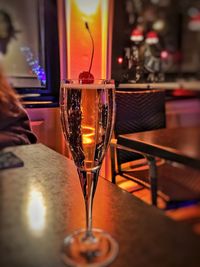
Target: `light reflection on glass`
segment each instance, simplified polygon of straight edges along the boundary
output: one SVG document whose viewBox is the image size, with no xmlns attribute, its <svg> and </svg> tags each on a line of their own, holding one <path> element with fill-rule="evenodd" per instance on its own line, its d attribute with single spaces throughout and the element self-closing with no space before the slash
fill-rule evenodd
<svg viewBox="0 0 200 267">
<path fill-rule="evenodd" d="M 32 233 L 33 233 L 36 235 L 40 235 L 45 228 L 46 218 L 46 207 L 43 195 L 40 191 L 33 188 L 30 191 L 28 199 L 27 212 L 28 221 L 28 225 Z"/>
<path fill-rule="evenodd" d="M 94 144 L 95 140 L 94 141 L 95 133 L 95 129 L 92 127 L 87 126 L 83 126 L 82 129 L 83 136 L 82 134 L 82 140 L 83 144 L 89 144 L 87 145 Z"/>
</svg>

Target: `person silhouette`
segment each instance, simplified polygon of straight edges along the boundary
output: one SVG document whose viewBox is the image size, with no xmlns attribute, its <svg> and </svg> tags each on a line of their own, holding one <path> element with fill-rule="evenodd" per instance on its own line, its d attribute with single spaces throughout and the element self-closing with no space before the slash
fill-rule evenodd
<svg viewBox="0 0 200 267">
<path fill-rule="evenodd" d="M 11 19 L 10 15 L 5 11 L 1 9 L 0 10 L 0 54 L 1 52 L 4 56 L 7 52 L 8 45 L 12 38 L 16 38 L 16 33 L 18 32 L 15 28 Z"/>
<path fill-rule="evenodd" d="M 0 149 L 8 146 L 21 145 L 29 144 L 37 142 L 37 138 L 31 129 L 30 122 L 27 114 L 25 110 L 21 104 L 18 96 L 8 82 L 3 74 L 1 67 L 0 69 Z"/>
</svg>

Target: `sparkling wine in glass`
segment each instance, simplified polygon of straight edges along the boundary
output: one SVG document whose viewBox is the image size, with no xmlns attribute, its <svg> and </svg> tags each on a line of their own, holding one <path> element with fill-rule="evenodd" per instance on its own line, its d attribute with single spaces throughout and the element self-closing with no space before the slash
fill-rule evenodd
<svg viewBox="0 0 200 267">
<path fill-rule="evenodd" d="M 71 153 L 77 169 L 84 198 L 86 214 L 86 229 L 77 230 L 64 239 L 63 258 L 66 264 L 70 266 L 90 266 L 94 267 L 101 266 L 106 266 L 113 261 L 117 254 L 118 250 L 118 246 L 115 240 L 107 233 L 102 230 L 92 228 L 92 212 L 93 200 L 97 184 L 100 168 L 110 141 L 114 123 L 115 105 L 114 82 L 111 80 L 82 80 L 65 80 L 61 86 L 60 100 L 61 118 L 62 126 L 65 138 L 69 145 Z"/>
</svg>

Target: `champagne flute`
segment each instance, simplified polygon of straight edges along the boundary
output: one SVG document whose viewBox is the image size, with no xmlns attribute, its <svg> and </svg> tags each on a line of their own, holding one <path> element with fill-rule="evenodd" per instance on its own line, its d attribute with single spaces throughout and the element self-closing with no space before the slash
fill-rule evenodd
<svg viewBox="0 0 200 267">
<path fill-rule="evenodd" d="M 86 229 L 77 230 L 64 239 L 63 256 L 64 262 L 70 266 L 91 266 L 93 267 L 106 266 L 114 260 L 118 252 L 118 245 L 114 239 L 107 233 L 102 230 L 92 228 L 92 207 L 100 169 L 111 138 L 114 123 L 115 107 L 114 80 L 100 80 L 80 79 L 78 80 L 66 80 L 61 85 L 60 102 L 61 118 L 62 126 L 65 138 L 69 145 L 70 150 L 77 169 L 84 198 L 86 214 Z"/>
</svg>

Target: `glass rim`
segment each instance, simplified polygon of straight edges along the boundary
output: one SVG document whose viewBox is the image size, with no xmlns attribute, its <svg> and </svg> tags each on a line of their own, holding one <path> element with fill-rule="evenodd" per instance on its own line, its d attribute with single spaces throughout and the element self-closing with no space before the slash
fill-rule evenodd
<svg viewBox="0 0 200 267">
<path fill-rule="evenodd" d="M 114 79 L 100 78 L 93 78 L 95 79 L 89 78 L 81 78 L 83 79 L 75 78 L 76 79 L 70 78 L 65 78 L 61 79 L 61 82 L 65 82 L 66 84 L 66 81 L 71 82 L 76 82 L 80 83 L 81 80 L 86 80 L 84 79 L 91 81 L 102 81 L 113 82 L 114 84 Z"/>
<path fill-rule="evenodd" d="M 109 89 L 113 89 L 115 88 L 115 84 L 114 79 L 87 79 L 87 81 L 84 81 L 84 79 L 62 79 L 61 82 L 61 87 L 64 88 L 69 88 L 74 89 L 72 88 L 83 89 L 104 89 L 102 88 Z"/>
</svg>

